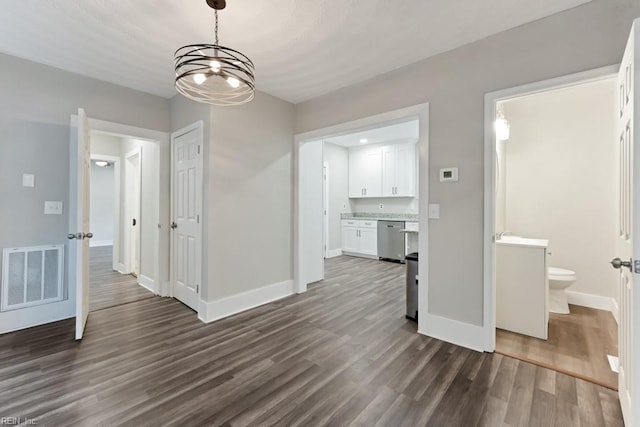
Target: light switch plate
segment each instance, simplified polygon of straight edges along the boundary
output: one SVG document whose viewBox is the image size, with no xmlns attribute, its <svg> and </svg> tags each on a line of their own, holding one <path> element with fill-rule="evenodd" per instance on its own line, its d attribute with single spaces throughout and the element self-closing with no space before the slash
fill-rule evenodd
<svg viewBox="0 0 640 427">
<path fill-rule="evenodd" d="M 63 202 L 61 201 L 45 201 L 44 210 L 44 214 L 51 215 L 62 215 L 63 211 Z"/>
<path fill-rule="evenodd" d="M 439 219 L 440 215 L 439 204 L 430 204 L 429 203 L 428 208 L 429 219 Z"/>
<path fill-rule="evenodd" d="M 33 174 L 23 174 L 22 177 L 22 186 L 25 187 L 35 187 L 35 175 Z"/>
</svg>

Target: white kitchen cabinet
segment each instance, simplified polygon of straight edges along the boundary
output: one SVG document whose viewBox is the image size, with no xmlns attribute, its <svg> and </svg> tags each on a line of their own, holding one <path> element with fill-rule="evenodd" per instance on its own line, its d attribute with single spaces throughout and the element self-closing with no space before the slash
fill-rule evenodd
<svg viewBox="0 0 640 427">
<path fill-rule="evenodd" d="M 382 197 L 382 153 L 379 147 L 372 149 L 362 149 L 349 151 L 349 197 L 353 198 Z"/>
<path fill-rule="evenodd" d="M 386 197 L 416 197 L 416 144 L 412 142 L 388 145 L 378 145 L 369 147 L 352 149 L 349 153 L 349 198 Z"/>
<path fill-rule="evenodd" d="M 342 252 L 356 255 L 360 255 L 372 257 L 377 257 L 377 221 L 373 220 L 342 220 Z"/>
<path fill-rule="evenodd" d="M 403 143 L 382 147 L 382 183 L 383 187 L 382 192 L 383 197 L 416 197 L 416 147 L 415 143 Z"/>
</svg>

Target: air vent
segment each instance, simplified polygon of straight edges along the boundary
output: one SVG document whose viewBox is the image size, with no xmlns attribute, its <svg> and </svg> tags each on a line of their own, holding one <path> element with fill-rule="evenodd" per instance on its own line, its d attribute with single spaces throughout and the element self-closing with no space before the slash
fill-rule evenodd
<svg viewBox="0 0 640 427">
<path fill-rule="evenodd" d="M 62 300 L 63 294 L 62 290 L 63 276 L 63 261 L 64 245 L 59 245 L 16 248 L 7 248 L 3 249 L 2 270 L 2 286 L 0 310 L 5 311 L 24 308 Z"/>
</svg>

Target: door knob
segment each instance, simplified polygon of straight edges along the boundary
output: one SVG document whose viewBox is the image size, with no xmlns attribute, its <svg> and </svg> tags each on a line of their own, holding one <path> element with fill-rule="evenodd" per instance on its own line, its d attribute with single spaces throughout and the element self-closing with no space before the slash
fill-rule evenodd
<svg viewBox="0 0 640 427">
<path fill-rule="evenodd" d="M 90 239 L 94 236 L 93 235 L 90 231 L 89 233 L 83 234 L 83 239 L 85 238 Z"/>
<path fill-rule="evenodd" d="M 75 239 L 76 239 L 77 236 L 75 235 L 77 234 L 71 233 L 66 237 L 70 240 Z"/>
<path fill-rule="evenodd" d="M 132 221 L 132 225 L 135 226 L 136 226 L 137 222 L 135 218 L 133 218 Z"/>
<path fill-rule="evenodd" d="M 174 222 L 172 222 L 170 226 L 171 229 L 173 229 L 177 228 L 177 224 Z"/>
<path fill-rule="evenodd" d="M 622 261 L 620 258 L 616 257 L 610 262 L 614 269 L 620 269 L 621 267 L 625 267 L 632 271 L 632 262 L 631 260 L 627 261 Z"/>
</svg>

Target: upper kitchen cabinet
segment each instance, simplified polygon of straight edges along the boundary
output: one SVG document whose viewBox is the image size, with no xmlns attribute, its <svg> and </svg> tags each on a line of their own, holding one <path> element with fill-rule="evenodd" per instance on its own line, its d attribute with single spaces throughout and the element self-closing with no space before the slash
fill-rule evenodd
<svg viewBox="0 0 640 427">
<path fill-rule="evenodd" d="M 382 147 L 382 197 L 416 197 L 416 143 L 403 143 Z"/>
<path fill-rule="evenodd" d="M 382 153 L 379 147 L 374 149 L 365 149 L 351 150 L 349 153 L 349 198 L 382 197 Z"/>
<path fill-rule="evenodd" d="M 415 142 L 404 143 L 379 145 L 354 149 L 349 150 L 349 198 L 396 197 L 416 197 L 416 146 Z"/>
</svg>

